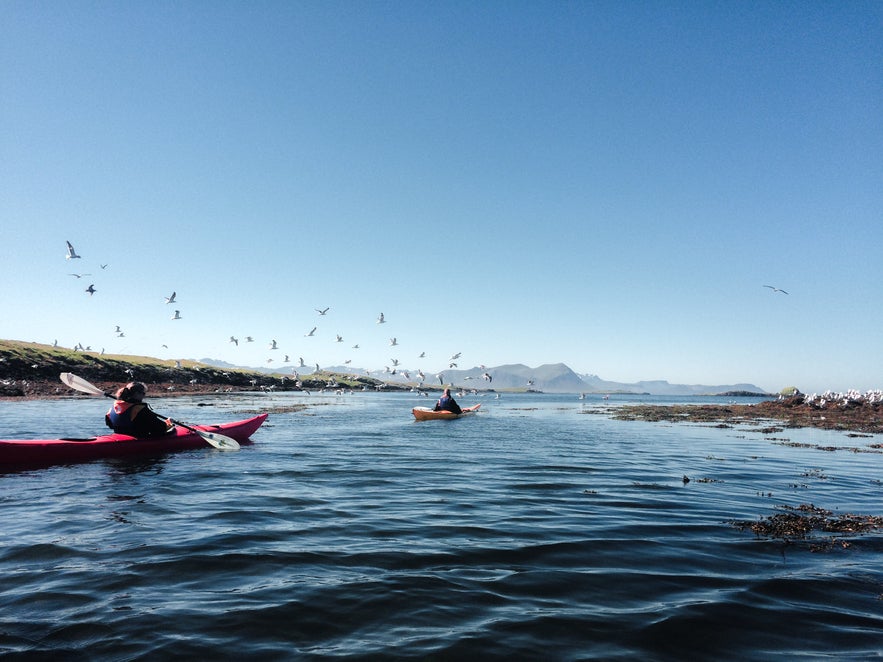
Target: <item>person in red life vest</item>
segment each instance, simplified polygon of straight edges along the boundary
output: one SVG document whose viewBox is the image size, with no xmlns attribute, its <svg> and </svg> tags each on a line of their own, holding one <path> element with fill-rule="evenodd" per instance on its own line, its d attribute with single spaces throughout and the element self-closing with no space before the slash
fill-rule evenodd
<svg viewBox="0 0 883 662">
<path fill-rule="evenodd" d="M 450 388 L 445 388 L 442 396 L 437 402 L 434 408 L 434 411 L 442 411 L 442 410 L 451 412 L 455 414 L 461 414 L 462 410 L 458 404 L 451 395 Z"/>
<path fill-rule="evenodd" d="M 149 408 L 143 401 L 146 394 L 146 386 L 140 382 L 130 382 L 119 389 L 115 395 L 116 400 L 105 416 L 106 425 L 111 428 L 117 433 L 140 437 L 160 436 L 171 433 L 175 430 L 175 426 L 170 419 L 163 419 Z"/>
</svg>

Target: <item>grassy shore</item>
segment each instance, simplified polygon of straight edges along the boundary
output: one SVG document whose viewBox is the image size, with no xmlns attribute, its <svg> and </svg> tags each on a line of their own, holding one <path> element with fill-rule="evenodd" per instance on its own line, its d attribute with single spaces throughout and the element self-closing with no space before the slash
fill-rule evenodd
<svg viewBox="0 0 883 662">
<path fill-rule="evenodd" d="M 239 391 L 275 390 L 280 391 L 316 390 L 330 387 L 343 389 L 382 388 L 393 390 L 405 386 L 385 384 L 373 378 L 322 372 L 299 377 L 299 384 L 291 376 L 280 373 L 268 374 L 239 369 L 221 369 L 191 360 L 171 361 L 142 356 L 101 354 L 89 351 L 79 351 L 42 344 L 0 339 L 0 399 L 12 400 L 48 398 L 69 396 L 77 394 L 59 381 L 60 372 L 71 372 L 91 382 L 105 391 L 114 391 L 121 385 L 133 380 L 145 382 L 151 395 L 173 395 Z"/>
</svg>

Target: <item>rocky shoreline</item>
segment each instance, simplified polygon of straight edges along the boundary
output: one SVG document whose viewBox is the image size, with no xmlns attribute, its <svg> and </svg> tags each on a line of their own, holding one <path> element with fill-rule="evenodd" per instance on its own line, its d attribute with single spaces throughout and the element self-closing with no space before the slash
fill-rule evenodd
<svg viewBox="0 0 883 662">
<path fill-rule="evenodd" d="M 719 427 L 729 427 L 749 423 L 766 424 L 770 433 L 786 428 L 816 428 L 866 434 L 883 434 L 883 403 L 856 399 L 826 403 L 820 403 L 802 394 L 791 397 L 751 404 L 705 405 L 625 405 L 604 407 L 601 413 L 606 413 L 618 420 L 662 421 L 674 423 L 688 422 L 714 424 Z"/>
</svg>

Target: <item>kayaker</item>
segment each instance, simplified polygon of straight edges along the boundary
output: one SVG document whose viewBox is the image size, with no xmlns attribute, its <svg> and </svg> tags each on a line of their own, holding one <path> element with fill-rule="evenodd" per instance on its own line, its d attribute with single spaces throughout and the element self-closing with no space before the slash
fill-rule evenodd
<svg viewBox="0 0 883 662">
<path fill-rule="evenodd" d="M 434 408 L 434 411 L 449 411 L 455 414 L 461 414 L 463 411 L 451 395 L 450 388 L 445 388 L 442 396 L 437 402 Z"/>
<path fill-rule="evenodd" d="M 116 400 L 105 416 L 106 425 L 111 428 L 117 433 L 140 437 L 161 436 L 172 432 L 176 429 L 171 419 L 164 419 L 154 412 L 143 401 L 146 394 L 146 386 L 140 382 L 130 382 L 119 389 L 115 395 Z"/>
</svg>

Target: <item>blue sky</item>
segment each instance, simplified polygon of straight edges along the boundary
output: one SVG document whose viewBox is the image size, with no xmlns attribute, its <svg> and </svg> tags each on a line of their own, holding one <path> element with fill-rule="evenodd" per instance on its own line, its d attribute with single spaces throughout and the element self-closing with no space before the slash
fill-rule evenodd
<svg viewBox="0 0 883 662">
<path fill-rule="evenodd" d="M 883 326 L 879 290 L 883 272 L 883 9 L 878 2 L 627 2 L 7 2 L 0 4 L 0 213 L 2 228 L 0 337 L 170 358 L 216 358 L 242 365 L 294 366 L 282 360 L 381 369 L 396 357 L 404 367 L 437 372 L 459 351 L 459 366 L 561 363 L 617 382 L 650 379 L 709 384 L 751 382 L 773 391 L 793 384 L 804 390 L 883 388 Z M 67 239 L 83 258 L 65 260 Z"/>
</svg>

